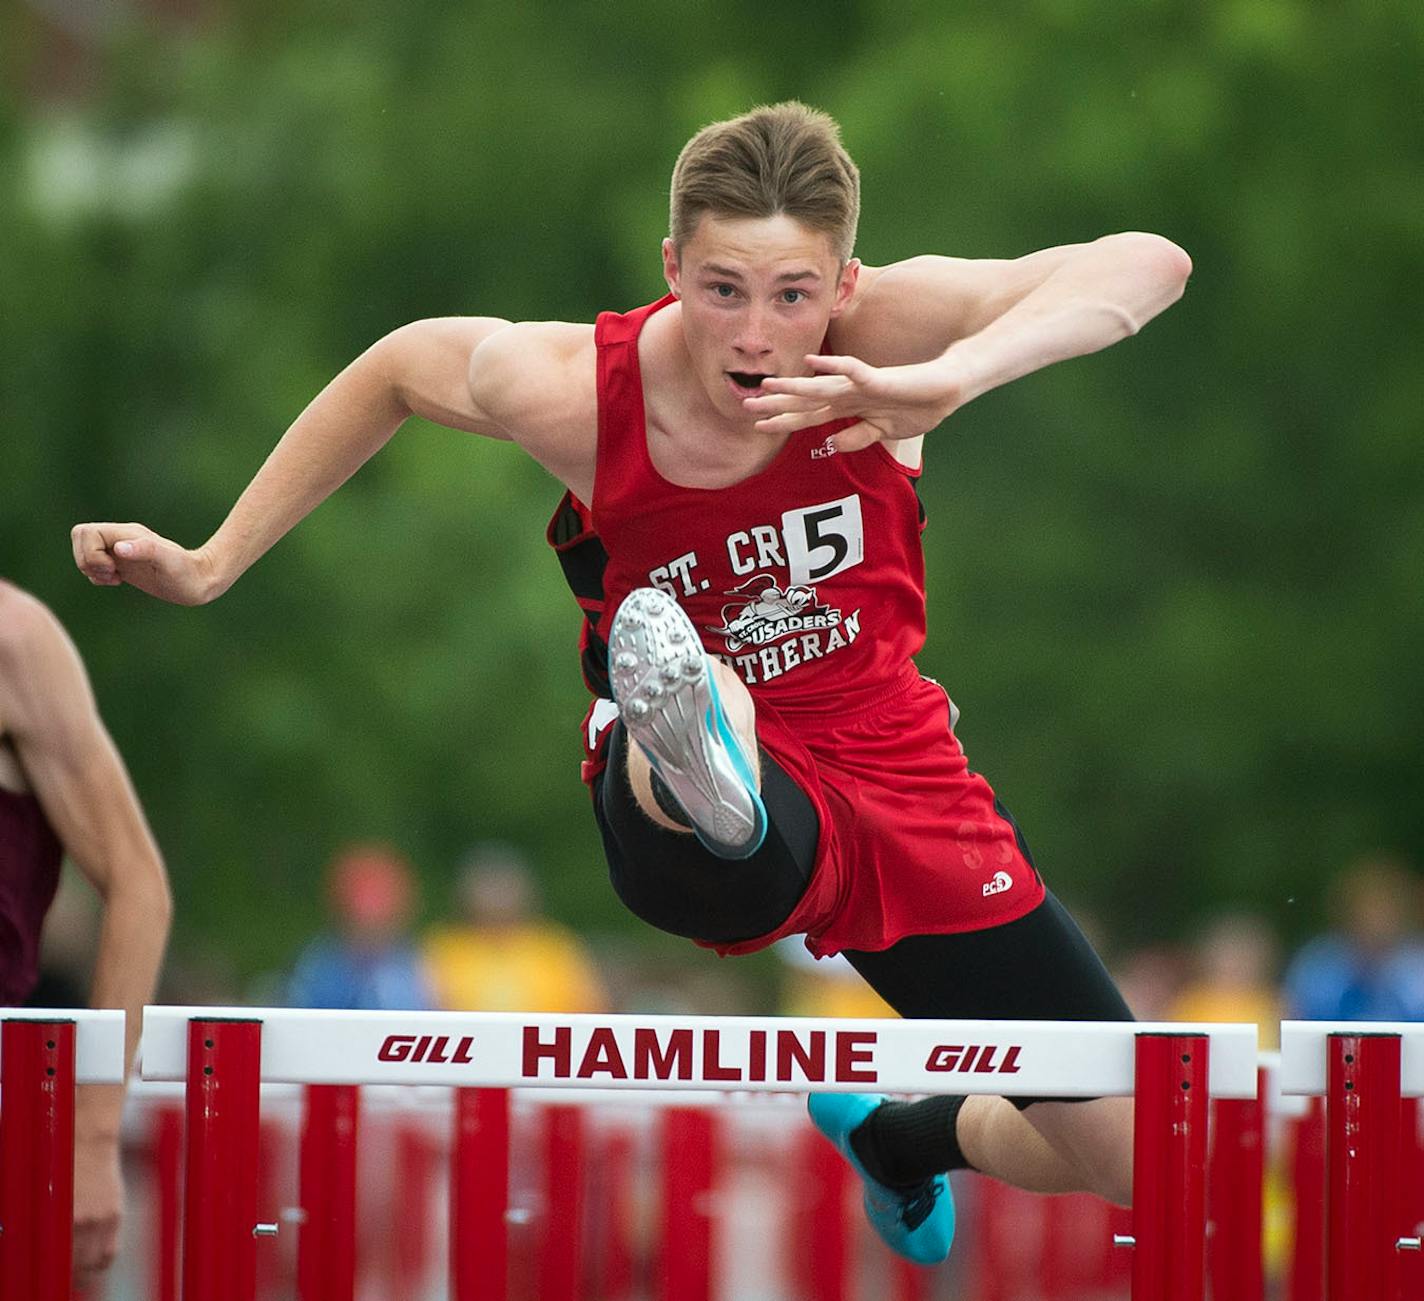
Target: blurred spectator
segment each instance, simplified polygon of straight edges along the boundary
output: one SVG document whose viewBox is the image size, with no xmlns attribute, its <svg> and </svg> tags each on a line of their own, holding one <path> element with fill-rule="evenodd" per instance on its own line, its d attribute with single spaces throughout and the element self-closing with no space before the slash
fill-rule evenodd
<svg viewBox="0 0 1424 1301">
<path fill-rule="evenodd" d="M 871 988 L 842 955 L 820 959 L 813 957 L 806 948 L 801 936 L 789 936 L 772 946 L 785 967 L 779 1003 L 784 1015 L 833 1018 L 894 1018 L 898 1015 Z"/>
<path fill-rule="evenodd" d="M 1185 982 L 1185 963 L 1181 951 L 1174 946 L 1164 944 L 1144 947 L 1127 953 L 1113 964 L 1112 975 L 1136 1019 L 1146 1021 L 1165 1021 Z"/>
<path fill-rule="evenodd" d="M 542 916 L 535 880 L 525 857 L 512 846 L 490 843 L 477 846 L 462 864 L 456 885 L 457 922 L 432 928 L 424 947 L 438 1005 L 449 1010 L 568 1012 L 607 1010 L 604 987 L 580 940 L 570 931 Z"/>
<path fill-rule="evenodd" d="M 1332 910 L 1338 929 L 1311 940 L 1292 960 L 1285 975 L 1286 1002 L 1291 1016 L 1304 1019 L 1402 1021 L 1424 1019 L 1424 938 L 1419 931 L 1419 879 L 1398 859 L 1382 856 L 1356 860 L 1332 885 Z"/>
<path fill-rule="evenodd" d="M 1260 918 L 1244 914 L 1228 914 L 1211 921 L 1200 934 L 1191 955 L 1191 976 L 1169 1006 L 1168 1019 L 1197 1022 L 1241 1022 L 1257 1024 L 1261 1049 L 1273 1050 L 1278 1047 L 1281 998 L 1274 981 L 1278 952 L 1276 939 L 1268 925 Z"/>
<path fill-rule="evenodd" d="M 434 1006 L 430 985 L 420 957 L 408 936 L 415 900 L 414 878 L 408 862 L 396 850 L 384 845 L 353 845 L 340 852 L 328 869 L 327 899 L 334 930 L 313 940 L 298 958 L 288 990 L 290 1004 L 302 1007 L 384 1010 L 427 1009 Z"/>
</svg>

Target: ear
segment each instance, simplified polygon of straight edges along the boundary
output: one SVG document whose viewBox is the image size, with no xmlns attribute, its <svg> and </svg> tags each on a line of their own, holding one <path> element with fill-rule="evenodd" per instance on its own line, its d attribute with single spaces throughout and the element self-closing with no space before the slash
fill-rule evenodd
<svg viewBox="0 0 1424 1301">
<path fill-rule="evenodd" d="M 676 246 L 671 238 L 664 238 L 661 249 L 662 253 L 664 277 L 670 291 L 676 299 L 681 297 L 680 286 L 680 271 L 678 254 Z"/>
<path fill-rule="evenodd" d="M 859 259 L 850 258 L 842 269 L 837 283 L 835 299 L 831 313 L 833 318 L 843 313 L 849 305 L 854 295 L 861 266 Z"/>
</svg>

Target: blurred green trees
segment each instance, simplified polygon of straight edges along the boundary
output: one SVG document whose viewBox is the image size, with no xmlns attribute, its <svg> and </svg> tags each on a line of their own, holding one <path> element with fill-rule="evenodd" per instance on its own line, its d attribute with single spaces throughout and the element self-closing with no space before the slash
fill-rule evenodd
<svg viewBox="0 0 1424 1301">
<path fill-rule="evenodd" d="M 245 971 L 281 963 L 320 916 L 319 866 L 344 838 L 383 835 L 414 854 L 438 907 L 460 850 L 486 835 L 527 843 L 546 869 L 552 911 L 577 925 L 631 929 L 607 887 L 578 772 L 577 616 L 541 536 L 557 487 L 511 448 L 415 424 L 219 603 L 195 612 L 86 586 L 70 568 L 66 530 L 78 519 L 138 518 L 186 543 L 202 541 L 303 402 L 365 345 L 410 318 L 467 312 L 580 320 L 657 295 L 667 172 L 690 131 L 758 101 L 798 96 L 836 113 L 865 179 L 860 255 L 877 263 L 924 251 L 999 257 L 1133 227 L 1173 236 L 1197 261 L 1188 297 L 1138 339 L 983 398 L 932 437 L 923 489 L 930 517 L 931 637 L 921 664 L 957 698 L 967 750 L 1017 813 L 1054 888 L 1096 910 L 1125 943 L 1165 934 L 1226 901 L 1259 906 L 1293 936 L 1318 923 L 1321 880 L 1357 848 L 1424 850 L 1424 565 L 1420 266 L 1424 264 L 1424 150 L 1419 97 L 1424 11 L 1412 4 L 1308 6 L 1286 0 L 1144 1 L 1127 12 L 1106 0 L 949 7 L 933 4 L 442 4 L 263 0 L 171 26 L 132 18 L 88 48 L 89 90 L 55 97 L 40 82 L 50 32 L 30 10 L 0 12 L 5 81 L 0 119 L 0 572 L 41 594 L 73 630 L 168 855 L 179 897 L 179 946 L 229 949 Z"/>
</svg>

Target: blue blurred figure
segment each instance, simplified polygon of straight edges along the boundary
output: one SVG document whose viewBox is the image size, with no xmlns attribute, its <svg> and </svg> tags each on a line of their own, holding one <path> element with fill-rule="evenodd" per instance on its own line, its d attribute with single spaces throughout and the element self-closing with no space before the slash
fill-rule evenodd
<svg viewBox="0 0 1424 1301">
<path fill-rule="evenodd" d="M 423 961 L 407 937 L 415 903 L 415 884 L 410 865 L 399 852 L 386 845 L 357 844 L 340 851 L 327 872 L 327 895 L 334 929 L 317 937 L 299 955 L 287 992 L 293 1007 L 382 1010 L 425 1010 L 435 1006 Z"/>
<path fill-rule="evenodd" d="M 1377 857 L 1358 860 L 1334 882 L 1334 909 L 1339 928 L 1309 941 L 1290 963 L 1284 979 L 1287 1014 L 1298 1019 L 1407 1021 L 1424 1019 L 1424 938 L 1418 927 L 1419 879 L 1404 863 L 1392 858 Z"/>
</svg>

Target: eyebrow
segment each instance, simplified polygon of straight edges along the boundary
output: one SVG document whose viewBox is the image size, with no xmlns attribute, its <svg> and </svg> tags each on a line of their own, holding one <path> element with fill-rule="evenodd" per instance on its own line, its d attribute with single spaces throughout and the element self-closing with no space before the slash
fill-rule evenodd
<svg viewBox="0 0 1424 1301">
<path fill-rule="evenodd" d="M 809 279 L 818 281 L 822 279 L 820 273 L 811 267 L 784 273 L 775 278 L 777 284 Z M 742 273 L 734 269 L 717 264 L 704 264 L 702 270 L 706 273 L 722 276 L 729 279 L 739 280 L 743 279 Z"/>
</svg>

